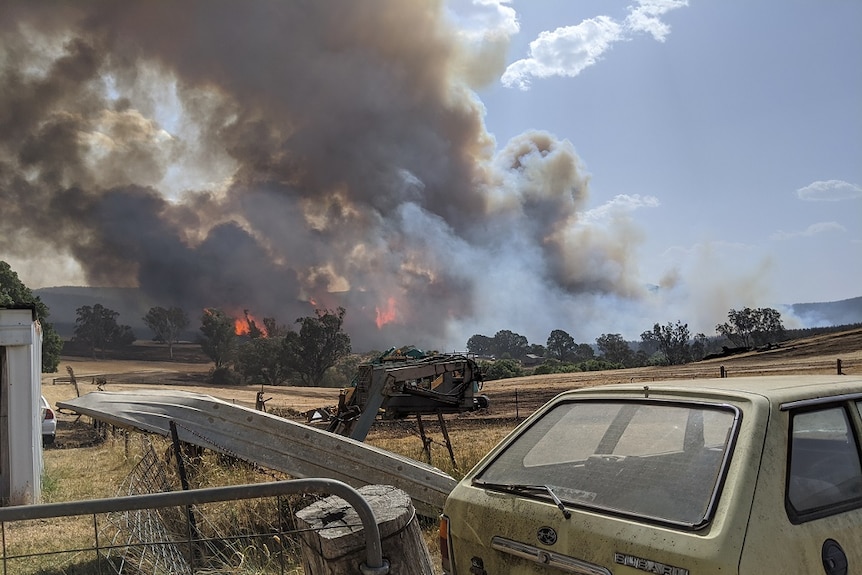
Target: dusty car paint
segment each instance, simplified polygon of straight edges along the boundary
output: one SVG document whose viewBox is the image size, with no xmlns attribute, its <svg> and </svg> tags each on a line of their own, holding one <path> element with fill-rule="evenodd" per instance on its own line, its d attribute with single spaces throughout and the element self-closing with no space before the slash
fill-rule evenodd
<svg viewBox="0 0 862 575">
<path fill-rule="evenodd" d="M 846 573 L 856 573 L 862 571 L 862 512 L 859 508 L 794 525 L 785 511 L 785 492 L 787 455 L 789 447 L 787 433 L 770 433 L 763 450 L 763 460 L 757 484 L 753 507 L 739 573 L 755 573 L 767 568 L 776 573 L 801 573 L 812 574 L 825 573 L 821 555 L 823 543 L 830 539 L 838 541 L 847 557 L 848 563 L 854 568 Z M 781 430 L 788 429 L 790 412 L 773 409 L 770 415 L 770 427 Z M 862 422 L 857 411 L 854 420 L 857 437 L 862 429 Z"/>
<path fill-rule="evenodd" d="M 650 383 L 648 390 L 632 385 L 586 389 L 562 395 L 534 414 L 468 473 L 448 498 L 444 511 L 449 520 L 453 574 L 496 575 L 506 573 L 541 574 L 565 572 L 622 575 L 648 572 L 678 575 L 744 573 L 826 573 L 821 553 L 825 541 L 833 540 L 840 544 L 851 566 L 862 567 L 862 500 L 853 509 L 794 526 L 785 508 L 789 412 L 780 410 L 779 403 L 805 396 L 804 386 L 820 395 L 862 391 L 862 378 L 821 377 L 805 379 L 741 378 L 734 380 Z M 727 403 L 739 409 L 741 421 L 724 483 L 711 518 L 702 528 L 689 530 L 647 519 L 584 508 L 571 500 L 563 502 L 570 515 L 568 519 L 549 497 L 503 492 L 474 485 L 473 480 L 521 432 L 547 413 L 555 402 L 583 398 L 641 398 L 645 396 L 658 401 Z M 856 434 L 862 427 L 858 410 L 853 411 L 853 423 Z"/>
</svg>

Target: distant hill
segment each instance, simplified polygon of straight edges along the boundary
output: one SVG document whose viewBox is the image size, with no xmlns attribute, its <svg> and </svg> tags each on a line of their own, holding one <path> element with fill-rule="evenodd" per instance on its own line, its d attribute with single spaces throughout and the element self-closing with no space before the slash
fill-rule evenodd
<svg viewBox="0 0 862 575">
<path fill-rule="evenodd" d="M 845 325 L 862 323 L 862 296 L 844 300 L 832 302 L 795 304 L 788 306 L 790 312 L 804 323 L 805 327 L 819 327 Z"/>
<path fill-rule="evenodd" d="M 139 339 L 148 339 L 153 335 L 142 319 L 150 308 L 159 304 L 148 300 L 138 288 L 114 288 L 63 286 L 57 287 L 43 288 L 32 290 L 50 309 L 49 321 L 61 337 L 70 338 L 73 334 L 78 308 L 98 304 L 118 312 L 117 323 L 121 325 L 129 325 Z"/>
</svg>

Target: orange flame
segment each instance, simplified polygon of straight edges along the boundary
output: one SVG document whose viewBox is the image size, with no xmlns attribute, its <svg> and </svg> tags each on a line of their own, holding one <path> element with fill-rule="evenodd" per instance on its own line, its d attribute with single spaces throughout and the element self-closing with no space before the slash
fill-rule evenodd
<svg viewBox="0 0 862 575">
<path fill-rule="evenodd" d="M 246 310 L 245 310 L 242 316 L 234 318 L 234 331 L 237 336 L 246 336 L 250 335 L 250 322 L 253 322 L 265 337 L 266 335 L 265 327 L 262 322 L 257 318 Z"/>
<path fill-rule="evenodd" d="M 375 307 L 376 313 L 376 324 L 379 330 L 382 326 L 392 322 L 397 318 L 396 302 L 394 297 L 388 297 L 385 309 L 381 309 L 380 307 Z"/>
</svg>

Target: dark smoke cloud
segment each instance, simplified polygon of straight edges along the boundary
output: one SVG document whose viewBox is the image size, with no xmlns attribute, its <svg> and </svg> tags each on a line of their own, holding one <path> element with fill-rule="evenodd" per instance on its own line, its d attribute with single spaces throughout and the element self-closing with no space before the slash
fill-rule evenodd
<svg viewBox="0 0 862 575">
<path fill-rule="evenodd" d="M 357 350 L 393 345 L 460 346 L 473 334 L 512 328 L 542 343 L 551 329 L 584 325 L 586 297 L 629 297 L 639 292 L 628 253 L 633 237 L 622 217 L 608 227 L 583 222 L 589 182 L 571 144 L 540 132 L 523 134 L 496 154 L 496 143 L 483 127 L 482 106 L 459 75 L 485 57 L 493 69 L 501 67 L 506 43 L 497 37 L 465 65 L 465 54 L 438 1 L 139 1 L 37 2 L 8 0 L 0 6 L 0 245 L 4 254 L 21 258 L 51 251 L 76 259 L 90 285 L 139 286 L 150 300 L 194 310 L 213 305 L 238 314 L 244 309 L 288 323 L 318 307 L 346 306 L 349 331 Z M 385 310 L 392 320 L 379 331 L 374 322 Z"/>
</svg>

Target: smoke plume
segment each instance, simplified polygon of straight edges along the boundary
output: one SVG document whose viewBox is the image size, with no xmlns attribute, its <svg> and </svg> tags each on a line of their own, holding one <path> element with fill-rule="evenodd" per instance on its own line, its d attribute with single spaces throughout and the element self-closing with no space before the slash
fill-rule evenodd
<svg viewBox="0 0 862 575">
<path fill-rule="evenodd" d="M 525 133 L 499 149 L 483 124 L 483 107 L 472 90 L 478 70 L 502 72 L 506 42 L 499 37 L 480 47 L 464 42 L 450 25 L 441 2 L 412 0 L 232 1 L 227 0 L 42 2 L 7 0 L 0 8 L 0 249 L 13 258 L 49 254 L 75 259 L 90 286 L 136 286 L 161 306 L 183 306 L 193 318 L 202 307 L 219 307 L 239 316 L 244 309 L 288 324 L 318 308 L 346 307 L 348 331 L 357 350 L 412 344 L 426 347 L 461 348 L 471 335 L 510 328 L 541 344 L 552 329 L 565 329 L 583 341 L 596 337 L 583 328 L 602 319 L 606 333 L 617 327 L 601 314 L 604 303 L 628 301 L 643 296 L 630 255 L 639 237 L 622 212 L 597 219 L 586 210 L 589 179 L 571 144 L 542 132 Z"/>
</svg>

